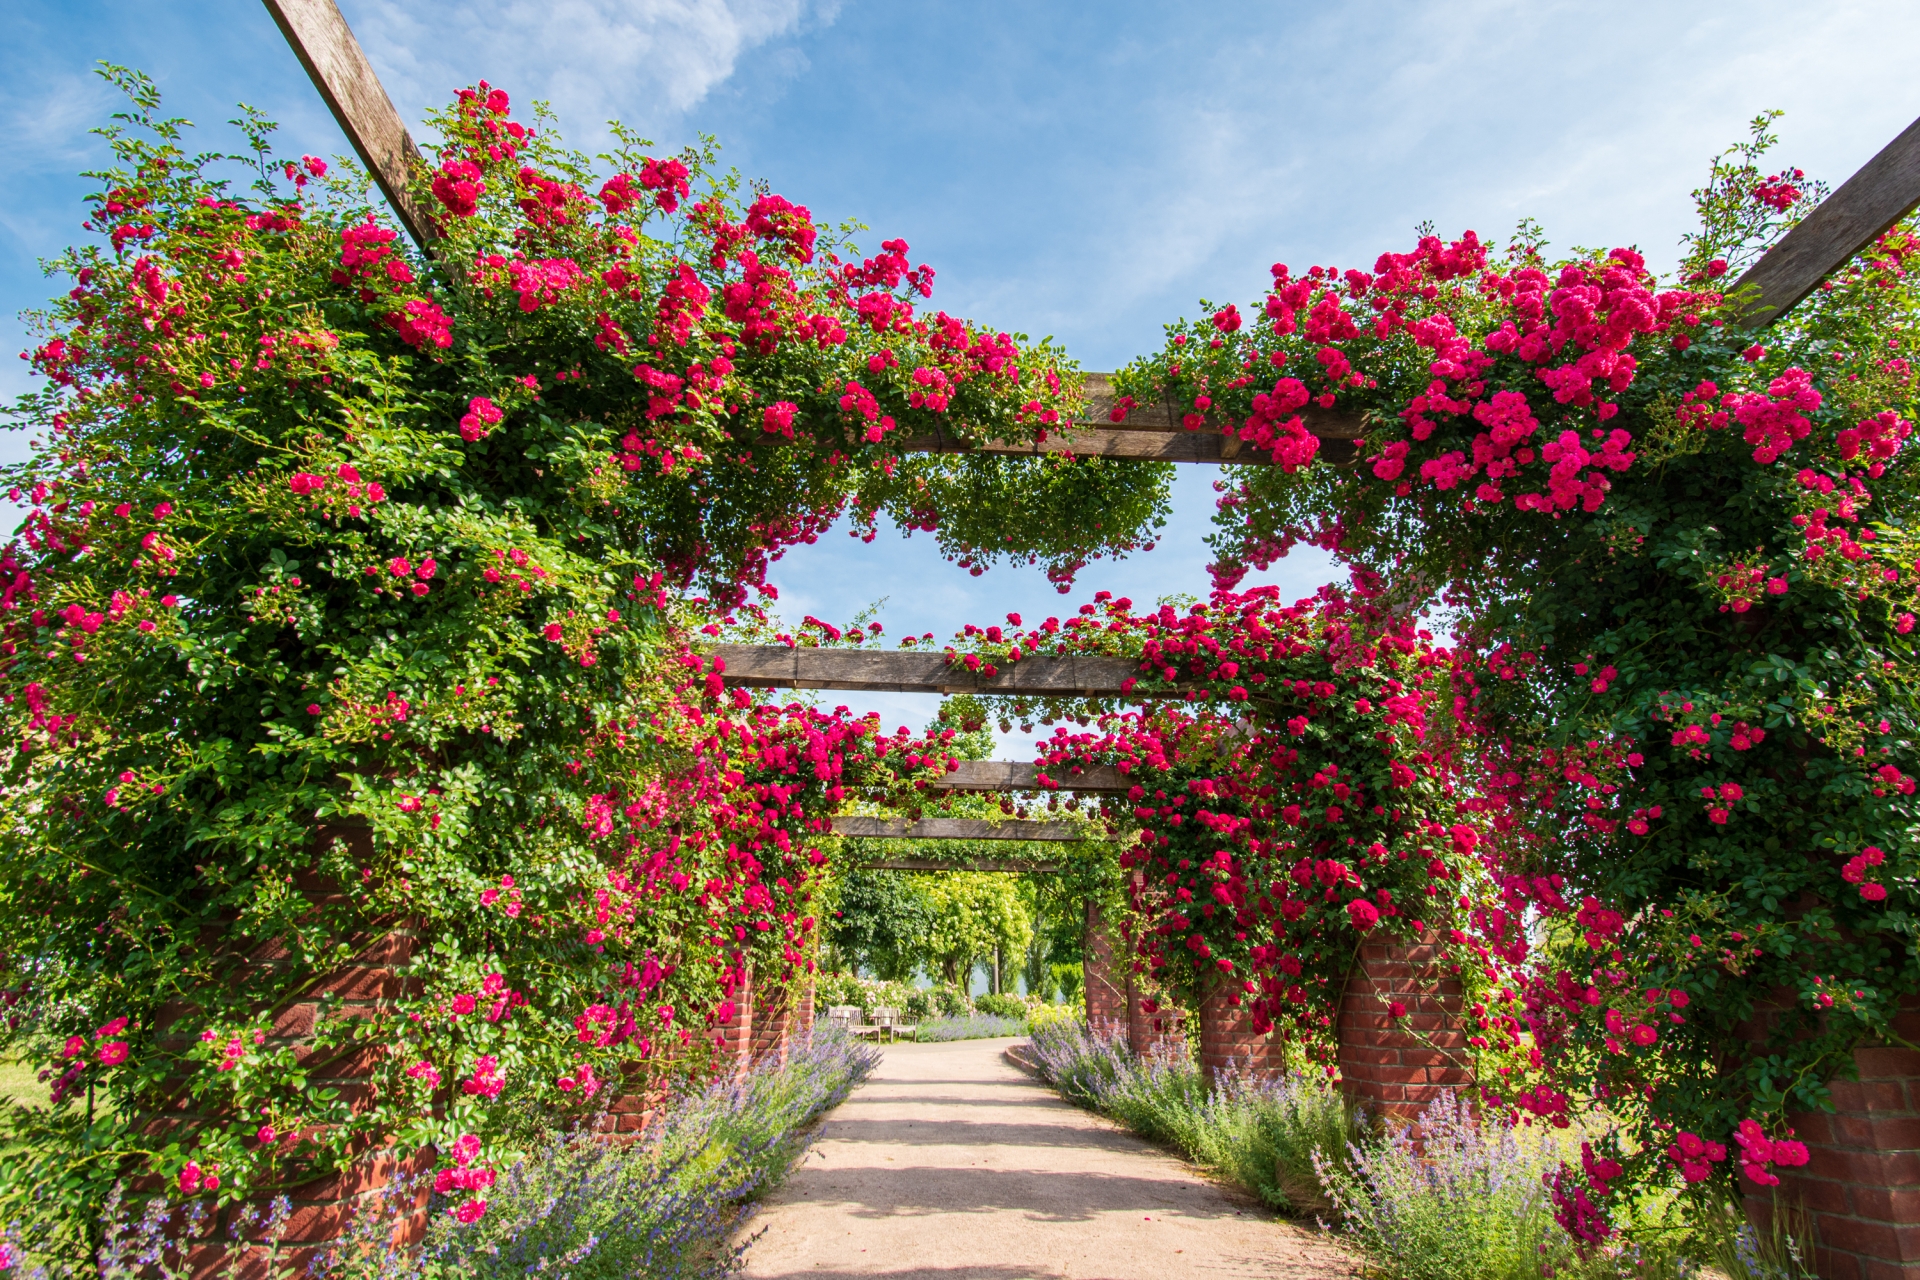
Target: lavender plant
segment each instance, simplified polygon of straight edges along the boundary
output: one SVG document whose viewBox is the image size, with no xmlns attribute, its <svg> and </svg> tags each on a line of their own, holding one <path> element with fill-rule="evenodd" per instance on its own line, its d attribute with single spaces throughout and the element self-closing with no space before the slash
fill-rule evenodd
<svg viewBox="0 0 1920 1280">
<path fill-rule="evenodd" d="M 1018 1036 L 1028 1032 L 1028 1024 L 1025 1019 L 982 1013 L 976 1013 L 962 1016 L 935 1018 L 919 1024 L 916 1031 L 916 1039 L 921 1042 L 947 1042 L 974 1039 Z"/>
<path fill-rule="evenodd" d="M 1209 1090 L 1199 1068 L 1185 1051 L 1163 1049 L 1145 1057 L 1136 1056 L 1122 1039 L 1093 1034 L 1083 1022 L 1065 1021 L 1036 1028 L 1030 1040 L 1044 1076 L 1070 1100 L 1112 1117 L 1143 1136 L 1175 1146 L 1197 1162 L 1246 1187 L 1271 1206 L 1290 1213 L 1318 1212 L 1330 1207 L 1320 1167 L 1345 1169 L 1350 1148 L 1361 1136 L 1366 1120 L 1323 1075 L 1296 1073 L 1272 1081 L 1230 1071 Z"/>
<path fill-rule="evenodd" d="M 1678 1217 L 1679 1205 L 1672 1196 L 1618 1193 L 1610 1207 L 1621 1230 L 1604 1244 L 1582 1248 L 1556 1225 L 1548 1182 L 1565 1160 L 1584 1158 L 1580 1131 L 1517 1127 L 1477 1115 L 1466 1101 L 1444 1092 L 1410 1125 L 1393 1126 L 1379 1141 L 1351 1145 L 1345 1167 L 1317 1158 L 1316 1168 L 1348 1237 L 1384 1280 L 1562 1280 L 1625 1277 L 1672 1280 L 1700 1274 L 1686 1253 L 1698 1255 L 1701 1231 Z"/>
<path fill-rule="evenodd" d="M 495 1189 L 486 1218 L 465 1227 L 443 1210 L 434 1213 L 411 1278 L 473 1277 L 479 1280 L 544 1273 L 585 1280 L 705 1278 L 734 1271 L 745 1244 L 731 1244 L 759 1196 L 779 1181 L 805 1146 L 804 1132 L 811 1119 L 839 1104 L 879 1061 L 878 1051 L 824 1027 L 808 1042 L 794 1047 L 786 1064 L 769 1064 L 663 1106 L 661 1120 L 632 1146 L 614 1147 L 583 1131 L 559 1135 L 507 1172 Z"/>
</svg>

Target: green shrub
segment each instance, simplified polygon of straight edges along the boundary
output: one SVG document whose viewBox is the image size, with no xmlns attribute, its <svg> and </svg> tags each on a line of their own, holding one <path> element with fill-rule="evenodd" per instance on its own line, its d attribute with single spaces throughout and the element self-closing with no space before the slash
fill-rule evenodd
<svg viewBox="0 0 1920 1280">
<path fill-rule="evenodd" d="M 1003 1018 L 1025 1020 L 1028 1012 L 1027 1002 L 1017 996 L 1006 993 L 987 993 L 973 998 L 973 1005 L 978 1012 Z"/>
</svg>

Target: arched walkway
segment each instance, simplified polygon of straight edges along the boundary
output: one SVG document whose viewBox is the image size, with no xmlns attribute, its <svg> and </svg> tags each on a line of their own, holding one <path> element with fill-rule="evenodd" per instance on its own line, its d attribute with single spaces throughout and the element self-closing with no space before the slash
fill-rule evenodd
<svg viewBox="0 0 1920 1280">
<path fill-rule="evenodd" d="M 747 1252 L 745 1275 L 765 1280 L 786 1277 L 884 1276 L 933 1280 L 1012 1280 L 1029 1277 L 1169 1278 L 1190 1275 L 1300 1279 L 1355 1275 L 1351 1261 L 1332 1243 L 1274 1217 L 1250 1198 L 1216 1187 L 1175 1157 L 1069 1104 L 1005 1061 L 1003 1039 L 886 1046 L 884 1063 L 848 1101 L 826 1117 L 814 1149 L 747 1227 L 761 1234 Z"/>
</svg>

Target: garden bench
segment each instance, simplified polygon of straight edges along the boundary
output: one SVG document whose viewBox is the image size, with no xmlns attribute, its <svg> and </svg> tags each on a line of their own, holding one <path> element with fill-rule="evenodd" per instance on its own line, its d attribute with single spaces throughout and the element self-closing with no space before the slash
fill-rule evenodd
<svg viewBox="0 0 1920 1280">
<path fill-rule="evenodd" d="M 887 1007 L 876 1007 L 872 1012 L 873 1025 L 876 1031 L 884 1030 L 890 1043 L 900 1033 L 905 1033 L 911 1036 L 916 1030 L 916 1024 L 900 1022 L 901 1015 L 898 1009 Z"/>
</svg>

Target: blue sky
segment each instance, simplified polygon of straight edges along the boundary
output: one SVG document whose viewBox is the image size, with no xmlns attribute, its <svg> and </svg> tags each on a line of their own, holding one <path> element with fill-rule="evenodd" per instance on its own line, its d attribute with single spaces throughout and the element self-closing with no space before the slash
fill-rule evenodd
<svg viewBox="0 0 1920 1280">
<path fill-rule="evenodd" d="M 871 227 L 861 243 L 898 235 L 939 272 L 933 304 L 1008 329 L 1056 336 L 1087 369 L 1110 369 L 1159 344 L 1160 327 L 1205 297 L 1245 303 L 1258 294 L 1271 261 L 1367 266 L 1381 250 L 1406 248 L 1419 221 L 1502 241 L 1520 216 L 1539 218 L 1555 246 L 1638 244 L 1656 268 L 1671 264 L 1705 165 L 1762 108 L 1783 107 L 1781 160 L 1838 183 L 1920 113 L 1910 51 L 1920 46 L 1920 6 L 1909 3 L 1506 3 L 1048 3 L 839 0 L 342 0 L 342 7 L 403 114 L 413 122 L 457 85 L 488 77 L 518 101 L 551 100 L 571 141 L 592 148 L 615 115 L 667 147 L 715 134 L 727 161 L 829 220 L 855 218 Z M 345 143 L 258 0 L 139 5 L 126 0 L 13 0 L 0 68 L 0 337 L 15 352 L 27 344 L 15 313 L 46 296 L 36 262 L 80 234 L 82 170 L 102 160 L 89 131 L 115 103 L 88 69 L 101 58 L 146 69 L 211 148 L 231 142 L 221 124 L 243 100 L 281 121 L 285 153 L 343 153 Z M 941 561 L 926 536 L 910 541 L 885 533 L 869 547 L 833 534 L 778 565 L 783 610 L 838 619 L 883 596 L 888 633 L 947 632 L 1014 611 L 1041 616 L 1065 603 L 1036 571 L 995 570 L 978 579 Z M 1211 474 L 1189 468 L 1180 478 L 1174 521 L 1158 551 L 1084 573 L 1074 603 L 1101 587 L 1144 601 L 1177 591 L 1204 594 Z M 1296 554 L 1267 577 L 1303 594 L 1328 574 L 1325 559 Z M 928 700 L 860 695 L 902 721 L 925 719 Z M 26 388 L 25 364 L 6 360 L 0 396 Z M 0 457 L 19 457 L 25 441 L 0 434 Z"/>
</svg>

